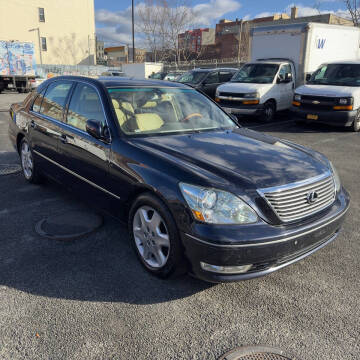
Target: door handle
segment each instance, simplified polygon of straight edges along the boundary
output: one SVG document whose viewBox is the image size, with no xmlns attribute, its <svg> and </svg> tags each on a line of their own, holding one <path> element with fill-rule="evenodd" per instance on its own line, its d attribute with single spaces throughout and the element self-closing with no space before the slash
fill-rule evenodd
<svg viewBox="0 0 360 360">
<path fill-rule="evenodd" d="M 60 136 L 60 140 L 63 144 L 67 144 L 68 143 L 67 136 L 64 134 L 63 134 Z"/>
</svg>

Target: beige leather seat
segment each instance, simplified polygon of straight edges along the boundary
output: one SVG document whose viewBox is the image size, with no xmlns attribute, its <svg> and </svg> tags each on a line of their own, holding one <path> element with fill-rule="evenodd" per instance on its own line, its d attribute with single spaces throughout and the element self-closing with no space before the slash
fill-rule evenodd
<svg viewBox="0 0 360 360">
<path fill-rule="evenodd" d="M 158 129 L 164 124 L 164 122 L 158 114 L 154 113 L 145 113 L 143 114 L 136 114 L 136 119 L 137 125 L 140 131 L 150 131 Z"/>
<path fill-rule="evenodd" d="M 117 100 L 113 99 L 112 98 L 112 103 L 114 107 L 117 118 L 120 125 L 121 126 L 123 125 L 126 120 L 126 116 L 122 110 L 120 108 L 119 102 Z"/>
</svg>

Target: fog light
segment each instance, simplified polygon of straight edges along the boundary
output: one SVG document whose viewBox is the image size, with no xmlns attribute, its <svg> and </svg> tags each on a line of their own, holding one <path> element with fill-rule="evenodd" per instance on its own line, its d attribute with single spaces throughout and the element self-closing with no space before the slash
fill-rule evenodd
<svg viewBox="0 0 360 360">
<path fill-rule="evenodd" d="M 225 266 L 213 265 L 202 262 L 200 262 L 201 268 L 206 271 L 223 274 L 239 274 L 247 272 L 252 266 L 252 264 L 237 266 Z"/>
</svg>

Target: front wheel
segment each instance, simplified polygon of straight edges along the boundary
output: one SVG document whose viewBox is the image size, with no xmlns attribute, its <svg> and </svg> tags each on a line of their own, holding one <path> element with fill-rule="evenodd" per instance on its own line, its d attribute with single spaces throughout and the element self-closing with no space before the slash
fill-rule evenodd
<svg viewBox="0 0 360 360">
<path fill-rule="evenodd" d="M 159 277 L 164 278 L 185 272 L 186 268 L 179 236 L 175 222 L 169 212 L 169 211 L 163 202 L 151 194 L 145 194 L 139 196 L 131 207 L 128 226 L 132 243 L 136 253 L 143 266 L 151 273 Z"/>
<path fill-rule="evenodd" d="M 264 108 L 263 113 L 261 116 L 261 120 L 265 122 L 271 122 L 274 118 L 276 110 L 276 107 L 274 102 L 272 101 L 268 101 L 264 104 Z"/>
<path fill-rule="evenodd" d="M 360 130 L 360 111 L 359 109 L 352 125 L 352 130 L 355 132 L 359 132 Z"/>
<path fill-rule="evenodd" d="M 23 173 L 24 176 L 27 181 L 34 184 L 40 183 L 41 179 L 41 177 L 37 167 L 34 160 L 33 153 L 28 142 L 25 138 L 23 138 L 20 144 L 20 156 Z"/>
</svg>

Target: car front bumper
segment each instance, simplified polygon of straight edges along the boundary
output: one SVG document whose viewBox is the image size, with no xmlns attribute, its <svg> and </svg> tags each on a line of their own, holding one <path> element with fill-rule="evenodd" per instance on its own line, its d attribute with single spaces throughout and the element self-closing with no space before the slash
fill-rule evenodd
<svg viewBox="0 0 360 360">
<path fill-rule="evenodd" d="M 230 282 L 250 279 L 266 275 L 302 259 L 327 245 L 336 238 L 340 230 L 351 199 L 343 188 L 332 206 L 322 212 L 322 216 L 318 216 L 315 221 L 308 220 L 297 224 L 277 226 L 273 226 L 263 222 L 259 224 L 234 226 L 221 226 L 199 225 L 195 234 L 182 233 L 182 239 L 187 257 L 191 264 L 191 273 L 196 277 L 209 282 Z M 200 262 L 217 266 L 239 266 L 252 264 L 251 268 L 245 272 L 229 274 L 205 270 L 201 267 Z"/>
<path fill-rule="evenodd" d="M 300 107 L 296 107 L 294 106 L 290 109 L 294 119 L 308 121 L 306 122 L 322 123 L 335 126 L 351 126 L 353 123 L 357 114 L 357 110 L 349 111 L 338 111 L 334 110 L 330 111 L 315 110 L 303 109 Z M 316 120 L 308 119 L 308 115 L 314 115 L 319 118 Z"/>
<path fill-rule="evenodd" d="M 237 115 L 245 115 L 258 116 L 262 115 L 264 111 L 263 104 L 253 105 L 227 105 L 229 104 L 224 105 L 220 103 L 219 104 L 226 112 Z"/>
</svg>

